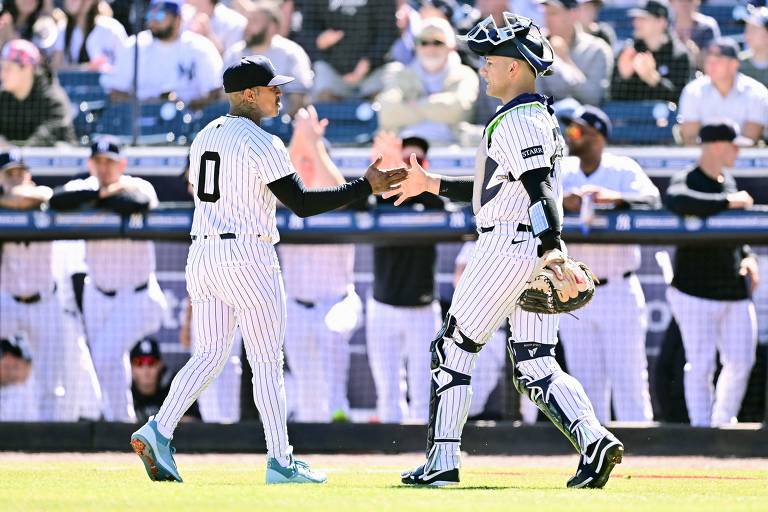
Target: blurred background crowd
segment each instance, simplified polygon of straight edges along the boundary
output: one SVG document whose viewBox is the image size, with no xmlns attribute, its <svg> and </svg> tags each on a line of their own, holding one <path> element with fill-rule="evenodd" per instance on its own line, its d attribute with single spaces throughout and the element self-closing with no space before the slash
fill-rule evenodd
<svg viewBox="0 0 768 512">
<path fill-rule="evenodd" d="M 541 92 L 554 97 L 562 109 L 584 104 L 604 106 L 616 125 L 615 142 L 633 144 L 694 144 L 699 125 L 724 115 L 741 125 L 743 134 L 760 141 L 768 115 L 768 11 L 761 0 L 606 0 L 477 0 L 474 4 L 451 0 L 112 0 L 3 0 L 0 12 L 0 45 L 3 50 L 0 137 L 24 145 L 87 143 L 96 134 L 111 133 L 139 143 L 185 144 L 206 122 L 226 111 L 221 90 L 221 70 L 242 56 L 255 53 L 268 55 L 280 72 L 298 78 L 285 89 L 287 100 L 280 119 L 270 121 L 272 130 L 289 140 L 292 115 L 311 102 L 332 123 L 328 135 L 332 143 L 368 144 L 377 130 L 418 129 L 432 144 L 472 146 L 499 100 L 488 97 L 477 71 L 481 63 L 457 38 L 480 20 L 493 15 L 497 20 L 505 10 L 528 16 L 545 28 L 557 56 L 553 75 L 540 81 Z"/>
</svg>

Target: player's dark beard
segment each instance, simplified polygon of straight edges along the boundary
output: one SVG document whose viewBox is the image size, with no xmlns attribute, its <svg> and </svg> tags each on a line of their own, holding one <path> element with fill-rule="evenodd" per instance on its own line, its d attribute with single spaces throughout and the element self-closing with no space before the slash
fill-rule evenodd
<svg viewBox="0 0 768 512">
<path fill-rule="evenodd" d="M 154 38 L 163 41 L 167 41 L 172 39 L 173 35 L 174 27 L 171 25 L 163 29 L 150 29 L 151 32 Z"/>
<path fill-rule="evenodd" d="M 264 29 L 257 33 L 253 34 L 248 37 L 247 42 L 248 47 L 260 46 L 264 44 L 267 38 L 268 28 L 264 28 Z"/>
</svg>

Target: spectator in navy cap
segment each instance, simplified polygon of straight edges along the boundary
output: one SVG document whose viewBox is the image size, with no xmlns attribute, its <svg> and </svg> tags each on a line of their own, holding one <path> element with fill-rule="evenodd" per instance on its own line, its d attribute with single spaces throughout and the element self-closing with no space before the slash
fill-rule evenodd
<svg viewBox="0 0 768 512">
<path fill-rule="evenodd" d="M 665 0 L 647 0 L 638 7 L 629 11 L 633 23 L 634 39 L 625 46 L 617 59 L 611 86 L 611 95 L 613 100 L 662 100 L 677 102 L 680 92 L 693 75 L 694 69 L 694 61 L 686 46 L 669 31 L 669 7 Z"/>
<path fill-rule="evenodd" d="M 61 87 L 51 81 L 46 73 L 40 68 L 41 56 L 39 50 L 30 41 L 15 39 L 5 44 L 0 55 L 0 136 L 21 145 L 40 146 L 50 146 L 58 142 L 74 142 L 74 137 L 69 100 Z"/>
<path fill-rule="evenodd" d="M 749 9 L 748 16 L 745 20 L 744 38 L 746 42 L 747 51 L 740 55 L 740 72 L 747 76 L 754 78 L 764 85 L 768 83 L 768 8 L 764 7 L 754 8 Z"/>
<path fill-rule="evenodd" d="M 761 139 L 768 114 L 768 90 L 763 84 L 739 72 L 739 47 L 732 39 L 720 38 L 709 45 L 705 62 L 705 75 L 696 79 L 686 86 L 681 94 L 678 116 L 681 128 L 681 137 L 684 144 L 695 144 L 699 129 L 702 125 L 727 120 L 735 123 L 740 127 L 743 134 L 754 141 Z"/>
</svg>

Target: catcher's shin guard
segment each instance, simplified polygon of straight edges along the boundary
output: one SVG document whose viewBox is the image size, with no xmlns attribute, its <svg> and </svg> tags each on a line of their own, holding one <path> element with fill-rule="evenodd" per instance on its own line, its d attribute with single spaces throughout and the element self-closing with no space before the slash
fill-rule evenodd
<svg viewBox="0 0 768 512">
<path fill-rule="evenodd" d="M 580 383 L 571 376 L 561 370 L 554 359 L 555 345 L 530 342 L 514 342 L 510 339 L 508 345 L 508 352 L 513 364 L 513 383 L 519 392 L 528 396 L 565 436 L 579 452 L 583 453 L 590 444 L 604 436 L 607 432 L 596 419 L 593 408 Z M 549 358 L 547 362 L 542 361 L 535 375 L 529 374 L 520 368 L 520 362 L 531 362 L 540 358 Z"/>
<path fill-rule="evenodd" d="M 478 352 L 483 347 L 462 334 L 457 327 L 455 318 L 448 314 L 438 335 L 431 345 L 431 376 L 429 418 L 427 441 L 427 470 L 445 470 L 458 467 L 461 431 L 467 419 L 471 397 L 471 374 L 474 368 Z"/>
</svg>

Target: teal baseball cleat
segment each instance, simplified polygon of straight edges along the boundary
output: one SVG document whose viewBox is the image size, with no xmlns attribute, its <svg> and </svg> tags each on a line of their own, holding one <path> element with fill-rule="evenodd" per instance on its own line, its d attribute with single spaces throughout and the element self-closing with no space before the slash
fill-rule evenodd
<svg viewBox="0 0 768 512">
<path fill-rule="evenodd" d="M 132 434 L 130 443 L 133 450 L 141 459 L 149 477 L 153 481 L 171 481 L 184 482 L 178 472 L 173 456 L 175 449 L 171 444 L 170 440 L 161 435 L 157 429 L 157 425 L 154 420 L 150 420 L 137 431 Z"/>
<path fill-rule="evenodd" d="M 291 457 L 291 463 L 288 467 L 281 466 L 275 458 L 271 457 L 267 461 L 266 480 L 266 484 L 301 483 L 312 483 L 316 484 L 325 483 L 327 479 L 326 475 L 312 470 L 307 463 Z"/>
</svg>

